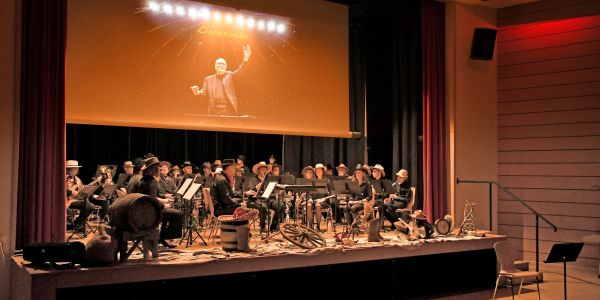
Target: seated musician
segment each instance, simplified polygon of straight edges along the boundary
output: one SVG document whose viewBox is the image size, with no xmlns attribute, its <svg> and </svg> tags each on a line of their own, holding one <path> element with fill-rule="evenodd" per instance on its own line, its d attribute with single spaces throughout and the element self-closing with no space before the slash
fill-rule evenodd
<svg viewBox="0 0 600 300">
<path fill-rule="evenodd" d="M 170 239 L 180 238 L 182 235 L 182 227 L 183 213 L 179 210 L 171 208 L 170 200 L 159 197 L 159 182 L 160 178 L 159 161 L 157 157 L 151 157 L 144 160 L 144 164 L 141 168 L 143 175 L 141 179 L 131 187 L 131 193 L 141 193 L 151 196 L 159 202 L 163 208 L 162 211 L 162 222 L 160 232 L 160 243 L 164 246 L 170 248 L 177 247 L 166 240 Z"/>
<path fill-rule="evenodd" d="M 240 154 L 237 159 L 237 169 L 240 170 L 242 175 L 246 175 L 250 173 L 250 171 L 249 167 L 245 165 L 245 163 L 246 159 L 244 155 Z"/>
<path fill-rule="evenodd" d="M 267 213 L 269 215 L 269 208 L 274 211 L 273 219 L 271 223 L 270 231 L 275 231 L 278 226 L 278 220 L 285 212 L 285 205 L 278 201 L 274 197 L 267 199 L 260 198 L 260 197 L 265 187 L 265 181 L 269 172 L 271 172 L 271 165 L 266 164 L 263 160 L 253 166 L 252 171 L 255 175 L 249 179 L 250 181 L 249 185 L 250 189 L 245 193 L 248 197 L 247 207 L 259 209 L 259 213 L 261 232 L 266 232 Z"/>
<path fill-rule="evenodd" d="M 84 231 L 86 229 L 82 226 L 93 208 L 93 205 L 87 201 L 78 199 L 78 194 L 83 190 L 84 186 L 81 180 L 78 176 L 80 166 L 77 160 L 66 160 L 66 191 L 67 201 L 66 206 L 67 208 L 79 210 L 79 215 L 72 223 L 72 229 L 80 231 Z"/>
<path fill-rule="evenodd" d="M 177 187 L 174 180 L 169 174 L 171 164 L 166 161 L 159 161 L 159 168 L 160 176 L 158 184 L 159 186 L 159 197 L 167 199 L 172 200 L 177 190 Z"/>
<path fill-rule="evenodd" d="M 332 207 L 334 211 L 334 215 L 336 219 L 335 222 L 337 223 L 341 223 L 344 212 L 342 207 L 347 207 L 347 200 L 348 200 L 346 195 L 337 195 L 339 196 L 331 201 Z M 335 168 L 336 170 L 337 176 L 343 177 L 350 178 L 348 174 L 350 170 L 342 163 Z"/>
<path fill-rule="evenodd" d="M 324 200 L 326 201 L 318 201 L 313 205 L 316 209 L 316 218 L 317 230 L 321 231 L 320 230 L 320 225 L 322 217 L 322 210 L 330 207 L 328 200 Z M 317 163 L 314 168 L 315 175 L 316 179 L 325 179 L 325 175 L 327 171 L 327 168 L 321 163 Z M 328 195 L 319 194 L 314 196 L 317 198 L 320 198 L 328 196 Z"/>
<path fill-rule="evenodd" d="M 179 186 L 181 182 L 181 170 L 179 166 L 175 165 L 176 166 L 173 166 L 171 170 L 170 175 L 174 182 L 176 186 Z"/>
<path fill-rule="evenodd" d="M 210 162 L 205 162 L 202 164 L 202 168 L 201 172 L 202 176 L 206 178 L 211 177 L 212 177 L 212 166 Z"/>
<path fill-rule="evenodd" d="M 134 165 L 131 161 L 128 161 L 124 162 L 123 167 L 124 172 L 120 174 L 119 175 L 115 184 L 117 185 L 117 189 L 119 190 L 123 188 L 124 189 L 126 188 L 128 184 L 131 177 L 133 176 L 134 172 Z"/>
<path fill-rule="evenodd" d="M 220 172 L 215 174 L 210 193 L 214 203 L 215 216 L 226 215 L 231 215 L 240 204 L 233 198 L 241 198 L 241 191 L 234 191 L 234 178 L 236 170 L 236 162 L 232 159 L 224 159 L 222 165 L 223 170 Z"/>
<path fill-rule="evenodd" d="M 276 163 L 271 165 L 272 166 L 271 171 L 271 175 L 276 176 L 281 176 L 282 174 L 282 167 Z"/>
<path fill-rule="evenodd" d="M 383 215 L 384 211 L 384 201 L 387 195 L 383 194 L 377 194 L 375 190 L 372 191 L 375 195 L 374 208 L 377 208 L 379 212 L 380 216 L 381 225 L 383 224 L 384 218 L 386 216 Z M 384 167 L 379 164 L 376 164 L 372 169 L 371 174 L 372 172 L 371 176 L 372 180 L 376 181 L 383 180 L 385 176 L 385 172 Z"/>
<path fill-rule="evenodd" d="M 308 193 L 302 193 L 299 198 L 299 201 L 296 201 L 295 206 L 296 218 L 299 218 L 300 216 L 298 212 L 306 206 L 306 214 L 308 222 L 307 226 L 312 228 L 313 220 L 313 203 L 312 196 Z M 313 166 L 306 166 L 301 172 L 303 178 L 307 179 L 311 179 L 311 180 L 315 178 L 315 172 Z"/>
<path fill-rule="evenodd" d="M 101 187 L 96 190 L 95 194 L 90 200 L 90 202 L 101 207 L 100 214 L 100 218 L 105 218 L 108 213 L 108 209 L 111 199 L 105 199 L 99 195 L 106 186 L 113 185 L 113 170 L 112 166 L 101 166 L 99 172 L 99 177 L 94 181 Z"/>
<path fill-rule="evenodd" d="M 183 174 L 184 178 L 186 175 L 193 175 L 193 171 L 194 165 L 189 161 L 185 161 L 183 164 L 182 168 L 183 170 Z"/>
<path fill-rule="evenodd" d="M 412 196 L 411 186 L 408 181 L 408 170 L 402 169 L 396 173 L 397 179 L 392 185 L 394 189 L 394 194 L 390 195 L 388 203 L 385 204 L 385 210 L 386 218 L 392 222 L 392 227 L 390 228 L 395 229 L 395 225 L 393 223 L 400 218 L 409 223 L 411 220 L 409 213 L 404 213 L 400 215 L 396 212 L 397 209 L 401 209 L 406 207 Z"/>
<path fill-rule="evenodd" d="M 352 179 L 353 180 L 358 182 L 361 193 L 361 195 L 356 197 L 355 199 L 348 202 L 348 206 L 344 212 L 347 220 L 347 224 L 352 224 L 352 219 L 356 217 L 363 209 L 365 202 L 370 201 L 372 206 L 374 201 L 372 195 L 372 187 L 368 181 L 368 177 L 369 169 L 363 165 L 357 164 L 354 171 L 354 175 Z"/>
<path fill-rule="evenodd" d="M 345 165 L 346 164 L 340 163 L 341 164 L 336 167 L 337 175 L 337 176 L 344 177 L 349 177 L 350 175 L 348 174 L 349 172 L 348 166 L 347 168 Z"/>
</svg>

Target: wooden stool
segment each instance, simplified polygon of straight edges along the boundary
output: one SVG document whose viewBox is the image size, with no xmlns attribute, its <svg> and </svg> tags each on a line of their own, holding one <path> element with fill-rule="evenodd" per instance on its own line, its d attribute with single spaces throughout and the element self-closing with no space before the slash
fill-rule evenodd
<svg viewBox="0 0 600 300">
<path fill-rule="evenodd" d="M 137 248 L 141 250 L 143 254 L 143 259 L 147 261 L 149 252 L 150 250 L 152 253 L 152 257 L 154 258 L 158 257 L 158 251 L 159 229 L 155 228 L 148 231 L 136 232 L 128 231 L 116 232 L 117 236 L 118 248 L 115 254 L 115 262 L 117 259 L 117 254 L 120 254 L 119 261 L 121 263 L 127 262 L 128 258 L 135 249 Z M 133 243 L 132 247 L 128 249 L 128 241 L 132 241 Z M 142 242 L 142 248 L 138 245 Z"/>
</svg>

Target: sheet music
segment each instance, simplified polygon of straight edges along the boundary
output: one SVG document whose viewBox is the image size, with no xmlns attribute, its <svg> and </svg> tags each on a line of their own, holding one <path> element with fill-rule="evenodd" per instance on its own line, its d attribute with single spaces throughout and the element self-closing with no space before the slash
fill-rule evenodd
<svg viewBox="0 0 600 300">
<path fill-rule="evenodd" d="M 270 181 L 272 182 L 268 182 L 268 184 L 264 191 L 262 195 L 262 198 L 269 198 L 273 190 L 274 190 L 278 183 L 275 181 Z"/>
<path fill-rule="evenodd" d="M 189 189 L 185 194 L 183 197 L 183 198 L 187 200 L 191 200 L 193 196 L 194 196 L 201 186 L 201 184 L 193 183 L 192 183 L 190 188 Z"/>
<path fill-rule="evenodd" d="M 177 194 L 183 195 L 189 186 L 192 182 L 192 180 L 191 178 L 187 178 L 184 182 L 180 188 L 177 192 Z"/>
</svg>

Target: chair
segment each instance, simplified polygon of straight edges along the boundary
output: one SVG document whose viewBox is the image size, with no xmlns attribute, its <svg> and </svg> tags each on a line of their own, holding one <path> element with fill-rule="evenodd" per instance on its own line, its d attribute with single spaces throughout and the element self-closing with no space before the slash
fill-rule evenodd
<svg viewBox="0 0 600 300">
<path fill-rule="evenodd" d="M 412 214 L 413 212 L 413 207 L 415 203 L 416 199 L 416 190 L 415 186 L 410 188 L 411 192 L 411 198 L 406 207 L 404 208 L 398 209 L 397 208 L 396 213 L 405 213 Z"/>
<path fill-rule="evenodd" d="M 517 258 L 515 249 L 506 241 L 502 241 L 494 244 L 494 248 L 497 258 L 500 263 L 500 271 L 496 283 L 492 299 L 495 299 L 496 294 L 499 282 L 501 277 L 504 277 L 510 281 L 510 283 L 512 298 L 514 299 L 513 279 L 521 279 L 518 295 L 521 293 L 521 290 L 524 280 L 529 277 L 536 277 L 536 282 L 538 294 L 538 299 L 542 299 L 539 288 L 539 280 L 540 272 L 532 271 L 522 271 L 516 268 L 514 262 Z"/>
<path fill-rule="evenodd" d="M 207 229 L 211 228 L 210 229 L 208 237 L 209 242 L 212 236 L 214 242 L 216 236 L 220 227 L 220 222 L 216 216 L 215 217 L 214 204 L 210 194 L 210 188 L 202 188 L 202 192 L 205 206 L 208 212 L 207 223 Z"/>
</svg>

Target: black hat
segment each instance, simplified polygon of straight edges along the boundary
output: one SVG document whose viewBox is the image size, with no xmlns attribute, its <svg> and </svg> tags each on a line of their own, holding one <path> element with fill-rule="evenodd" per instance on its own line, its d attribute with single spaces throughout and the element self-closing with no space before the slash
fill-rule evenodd
<svg viewBox="0 0 600 300">
<path fill-rule="evenodd" d="M 222 168 L 224 169 L 230 165 L 232 165 L 236 164 L 235 160 L 233 159 L 223 159 L 222 164 Z"/>
<path fill-rule="evenodd" d="M 151 157 L 146 159 L 145 158 L 143 166 L 141 168 L 142 171 L 153 165 L 158 164 L 159 164 L 159 162 L 158 158 L 154 157 Z"/>
<path fill-rule="evenodd" d="M 242 160 L 240 161 L 245 161 L 246 159 L 244 155 L 239 155 L 237 159 Z M 224 162 L 223 164 L 225 164 Z"/>
<path fill-rule="evenodd" d="M 155 157 L 157 156 L 150 152 L 148 153 L 145 155 L 144 154 L 144 159 L 151 158 L 151 157 Z"/>
<path fill-rule="evenodd" d="M 212 166 L 210 162 L 204 162 L 202 165 L 203 170 L 204 168 L 208 168 L 212 170 Z"/>
<path fill-rule="evenodd" d="M 182 166 L 184 167 L 191 166 L 193 167 L 193 164 L 189 161 L 184 161 Z"/>
</svg>

